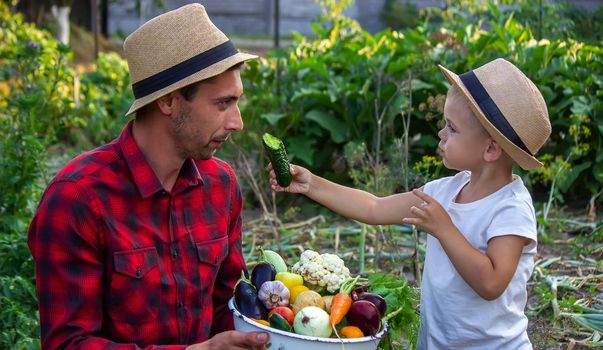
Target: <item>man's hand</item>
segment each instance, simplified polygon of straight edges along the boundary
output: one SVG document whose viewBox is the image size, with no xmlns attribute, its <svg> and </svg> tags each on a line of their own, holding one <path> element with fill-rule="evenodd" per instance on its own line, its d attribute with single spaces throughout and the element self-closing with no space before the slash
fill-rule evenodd
<svg viewBox="0 0 603 350">
<path fill-rule="evenodd" d="M 215 336 L 210 339 L 202 343 L 188 346 L 185 350 L 207 350 L 254 349 L 261 350 L 265 349 L 264 346 L 268 341 L 269 338 L 267 333 L 259 332 L 251 332 L 247 333 L 238 331 L 226 331 L 215 335 Z"/>
</svg>

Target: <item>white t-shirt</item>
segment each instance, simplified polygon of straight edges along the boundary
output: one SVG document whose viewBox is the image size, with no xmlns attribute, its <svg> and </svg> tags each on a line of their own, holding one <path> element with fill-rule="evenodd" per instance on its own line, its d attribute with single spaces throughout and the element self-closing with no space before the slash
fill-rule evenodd
<svg viewBox="0 0 603 350">
<path fill-rule="evenodd" d="M 527 334 L 528 320 L 524 313 L 527 297 L 526 285 L 533 269 L 537 242 L 536 216 L 530 195 L 519 176 L 515 176 L 512 182 L 485 198 L 469 203 L 462 204 L 454 202 L 459 192 L 470 181 L 470 172 L 464 171 L 453 176 L 440 179 L 427 183 L 424 187 L 424 191 L 437 200 L 446 209 L 455 225 L 473 247 L 485 253 L 489 239 L 498 236 L 510 234 L 529 238 L 533 241 L 524 248 L 516 271 L 507 288 L 499 298 L 489 301 L 482 298 L 467 284 L 454 267 L 437 239 L 429 234 L 427 238 L 425 263 L 421 293 L 421 325 L 417 349 L 498 349 L 510 349 L 514 350 L 533 349 Z"/>
</svg>

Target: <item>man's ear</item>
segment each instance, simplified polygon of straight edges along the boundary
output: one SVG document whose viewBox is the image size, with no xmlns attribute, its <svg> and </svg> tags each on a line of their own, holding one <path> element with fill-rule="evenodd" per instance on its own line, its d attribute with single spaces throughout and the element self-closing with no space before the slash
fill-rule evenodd
<svg viewBox="0 0 603 350">
<path fill-rule="evenodd" d="M 491 138 L 490 137 L 484 153 L 484 160 L 488 162 L 492 162 L 496 161 L 502 156 L 504 152 L 502 148 L 494 139 Z"/>
<path fill-rule="evenodd" d="M 159 109 L 163 114 L 168 115 L 172 115 L 174 111 L 175 100 L 178 98 L 177 94 L 173 92 L 170 93 L 159 98 L 156 102 Z"/>
</svg>

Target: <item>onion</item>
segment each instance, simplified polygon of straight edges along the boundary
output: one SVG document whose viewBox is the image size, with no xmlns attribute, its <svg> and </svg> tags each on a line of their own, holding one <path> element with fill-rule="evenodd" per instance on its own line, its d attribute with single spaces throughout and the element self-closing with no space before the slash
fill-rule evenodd
<svg viewBox="0 0 603 350">
<path fill-rule="evenodd" d="M 304 335 L 329 338 L 331 334 L 332 330 L 329 318 L 329 314 L 321 308 L 314 306 L 307 306 L 299 311 L 296 315 L 294 321 L 294 327 L 295 333 Z"/>
<path fill-rule="evenodd" d="M 353 302 L 346 316 L 348 324 L 359 327 L 365 335 L 375 335 L 378 331 L 381 325 L 379 309 L 372 303 L 365 300 L 358 300 Z"/>
</svg>

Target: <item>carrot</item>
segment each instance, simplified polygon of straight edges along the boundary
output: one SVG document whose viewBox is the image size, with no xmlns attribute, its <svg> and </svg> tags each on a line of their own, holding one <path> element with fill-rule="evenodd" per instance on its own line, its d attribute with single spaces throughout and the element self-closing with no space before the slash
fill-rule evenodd
<svg viewBox="0 0 603 350">
<path fill-rule="evenodd" d="M 334 326 L 339 324 L 342 320 L 349 310 L 352 304 L 352 299 L 350 294 L 360 276 L 355 277 L 357 278 L 349 279 L 341 285 L 339 293 L 334 296 L 332 300 L 330 312 L 330 323 Z"/>
</svg>

